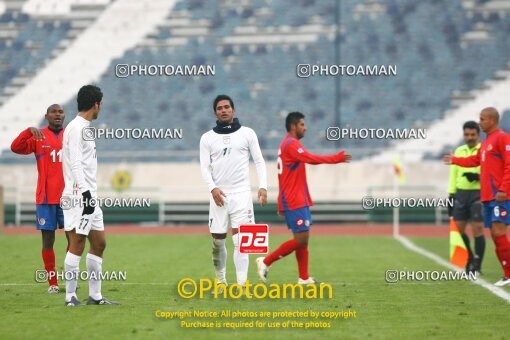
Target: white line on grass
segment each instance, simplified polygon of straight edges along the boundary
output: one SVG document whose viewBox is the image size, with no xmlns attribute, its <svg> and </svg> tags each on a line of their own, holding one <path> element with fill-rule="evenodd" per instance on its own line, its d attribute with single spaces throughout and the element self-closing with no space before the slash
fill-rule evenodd
<svg viewBox="0 0 510 340">
<path fill-rule="evenodd" d="M 171 285 L 176 283 L 164 282 L 159 283 L 157 282 L 117 282 L 124 285 Z M 39 283 L 0 283 L 0 286 L 36 286 L 46 284 L 46 282 L 43 282 Z"/>
<path fill-rule="evenodd" d="M 407 248 L 426 257 L 443 266 L 448 268 L 453 271 L 459 271 L 459 268 L 458 268 L 442 258 L 437 255 L 422 248 L 418 246 L 411 241 L 405 237 L 401 236 L 397 236 L 396 239 Z M 497 296 L 505 300 L 510 303 L 510 294 L 504 290 L 478 277 L 477 280 L 471 280 L 472 283 L 481 286 Z"/>
<path fill-rule="evenodd" d="M 37 283 L 0 283 L 0 286 L 33 286 L 38 285 Z"/>
</svg>

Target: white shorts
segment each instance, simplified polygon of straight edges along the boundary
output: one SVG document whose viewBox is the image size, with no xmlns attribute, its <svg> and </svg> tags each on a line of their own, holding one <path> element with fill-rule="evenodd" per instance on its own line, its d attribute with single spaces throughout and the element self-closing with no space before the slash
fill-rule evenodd
<svg viewBox="0 0 510 340">
<path fill-rule="evenodd" d="M 209 225 L 210 233 L 225 234 L 231 228 L 237 229 L 241 224 L 251 224 L 255 223 L 253 206 L 252 195 L 250 191 L 228 194 L 224 198 L 224 203 L 223 207 L 217 206 L 212 197 L 210 198 L 209 221 Z"/>
<path fill-rule="evenodd" d="M 94 212 L 90 215 L 82 215 L 83 207 L 75 207 L 67 210 L 63 210 L 64 214 L 64 231 L 70 231 L 75 229 L 77 234 L 85 235 L 87 236 L 91 230 L 104 231 L 103 214 L 101 208 L 98 206 L 96 206 Z"/>
</svg>

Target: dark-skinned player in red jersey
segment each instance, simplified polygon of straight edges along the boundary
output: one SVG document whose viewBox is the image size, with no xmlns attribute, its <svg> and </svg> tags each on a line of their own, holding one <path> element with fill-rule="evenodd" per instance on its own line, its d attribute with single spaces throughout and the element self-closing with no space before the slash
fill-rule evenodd
<svg viewBox="0 0 510 340">
<path fill-rule="evenodd" d="M 34 127 L 30 127 L 23 131 L 11 144 L 11 150 L 15 153 L 25 155 L 34 153 L 37 162 L 38 178 L 36 193 L 36 228 L 42 232 L 42 256 L 49 284 L 48 293 L 53 294 L 59 293 L 59 287 L 55 272 L 55 254 L 53 248 L 55 240 L 55 229 L 64 227 L 63 212 L 60 206 L 60 200 L 64 186 L 61 155 L 63 132 L 63 126 L 65 115 L 61 105 L 53 104 L 47 108 L 45 116 L 48 126 L 40 130 Z"/>
<path fill-rule="evenodd" d="M 503 277 L 494 286 L 505 286 L 510 285 L 510 241 L 507 236 L 507 227 L 510 223 L 510 137 L 499 128 L 499 113 L 495 108 L 489 107 L 483 109 L 480 114 L 480 127 L 488 136 L 482 144 L 477 154 L 467 157 L 456 157 L 452 154 L 444 156 L 443 160 L 446 165 L 454 164 L 464 167 L 473 167 L 480 166 L 481 201 L 483 204 L 484 226 L 491 229 L 491 235 L 495 245 L 496 254 L 504 272 Z"/>
<path fill-rule="evenodd" d="M 298 267 L 299 275 L 298 284 L 312 284 L 316 283 L 314 278 L 310 277 L 308 273 L 308 248 L 309 232 L 312 221 L 309 207 L 313 205 L 307 184 L 305 164 L 333 164 L 350 161 L 353 157 L 343 151 L 332 155 L 315 155 L 305 150 L 299 140 L 304 137 L 306 130 L 304 115 L 299 112 L 290 112 L 287 117 L 285 124 L 288 133 L 281 143 L 278 152 L 278 178 L 279 184 L 278 207 L 278 214 L 284 214 L 288 228 L 293 232 L 293 239 L 287 241 L 282 244 L 274 251 L 266 256 L 257 258 L 258 275 L 263 282 L 267 281 L 268 270 L 272 263 L 286 256 L 295 251 Z"/>
</svg>

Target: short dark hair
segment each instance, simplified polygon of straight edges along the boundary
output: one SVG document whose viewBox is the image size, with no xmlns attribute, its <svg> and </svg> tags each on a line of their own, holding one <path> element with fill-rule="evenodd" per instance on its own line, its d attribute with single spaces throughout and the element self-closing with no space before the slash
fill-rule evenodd
<svg viewBox="0 0 510 340">
<path fill-rule="evenodd" d="M 50 104 L 52 105 L 48 106 L 46 113 L 47 115 L 49 113 L 51 108 L 54 106 L 61 106 L 58 104 Z"/>
<path fill-rule="evenodd" d="M 480 132 L 480 128 L 478 123 L 474 121 L 466 121 L 463 126 L 463 130 L 466 129 L 476 129 L 479 134 Z"/>
<path fill-rule="evenodd" d="M 291 125 L 296 125 L 298 124 L 300 120 L 305 118 L 305 115 L 300 112 L 292 112 L 288 114 L 285 121 L 285 124 L 287 132 L 290 132 Z"/>
<path fill-rule="evenodd" d="M 94 85 L 86 85 L 81 87 L 78 93 L 77 97 L 78 111 L 81 112 L 86 111 L 92 108 L 96 103 L 100 103 L 103 97 L 103 93 L 102 93 L 100 88 Z"/>
<path fill-rule="evenodd" d="M 216 112 L 216 107 L 218 103 L 219 102 L 223 100 L 227 100 L 229 101 L 232 108 L 233 109 L 235 109 L 233 100 L 232 100 L 230 96 L 222 94 L 216 97 L 213 104 L 213 111 Z"/>
</svg>

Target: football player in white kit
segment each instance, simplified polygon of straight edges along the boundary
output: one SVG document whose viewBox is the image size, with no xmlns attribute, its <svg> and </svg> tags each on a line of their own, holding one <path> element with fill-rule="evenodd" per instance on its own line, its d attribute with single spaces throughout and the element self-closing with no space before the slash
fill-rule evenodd
<svg viewBox="0 0 510 340">
<path fill-rule="evenodd" d="M 232 238 L 234 246 L 234 252 L 233 257 L 236 270 L 237 283 L 244 287 L 247 280 L 249 261 L 248 254 L 240 254 L 239 249 L 239 238 L 238 229 L 239 225 L 255 223 L 249 176 L 249 159 L 251 155 L 255 164 L 259 183 L 258 198 L 262 207 L 267 203 L 267 176 L 265 162 L 262 155 L 256 134 L 252 129 L 241 125 L 238 119 L 234 117 L 235 112 L 233 100 L 228 95 L 220 95 L 215 98 L 213 108 L 218 121 L 216 127 L 202 135 L 200 142 L 200 156 L 201 172 L 211 194 L 209 213 L 209 227 L 212 238 L 212 257 L 217 279 L 219 283 L 227 284 L 225 273 L 226 269 L 227 250 L 225 245 L 228 229 L 232 228 Z"/>
<path fill-rule="evenodd" d="M 95 305 L 118 304 L 103 297 L 101 293 L 101 285 L 100 274 L 102 270 L 102 262 L 103 252 L 106 246 L 102 211 L 99 206 L 95 206 L 94 201 L 97 197 L 97 185 L 96 181 L 97 167 L 96 147 L 93 136 L 89 127 L 91 121 L 97 119 L 101 106 L 103 94 L 98 87 L 91 85 L 86 85 L 79 90 L 77 100 L 79 114 L 68 124 L 63 137 L 63 170 L 65 185 L 61 200 L 61 204 L 64 214 L 64 228 L 70 239 L 70 246 L 65 259 L 66 298 L 65 306 L 78 306 L 82 303 L 77 299 L 76 290 L 79 266 L 87 237 L 90 243 L 90 248 L 86 258 L 86 264 L 89 280 L 89 295 L 87 305 Z"/>
</svg>

